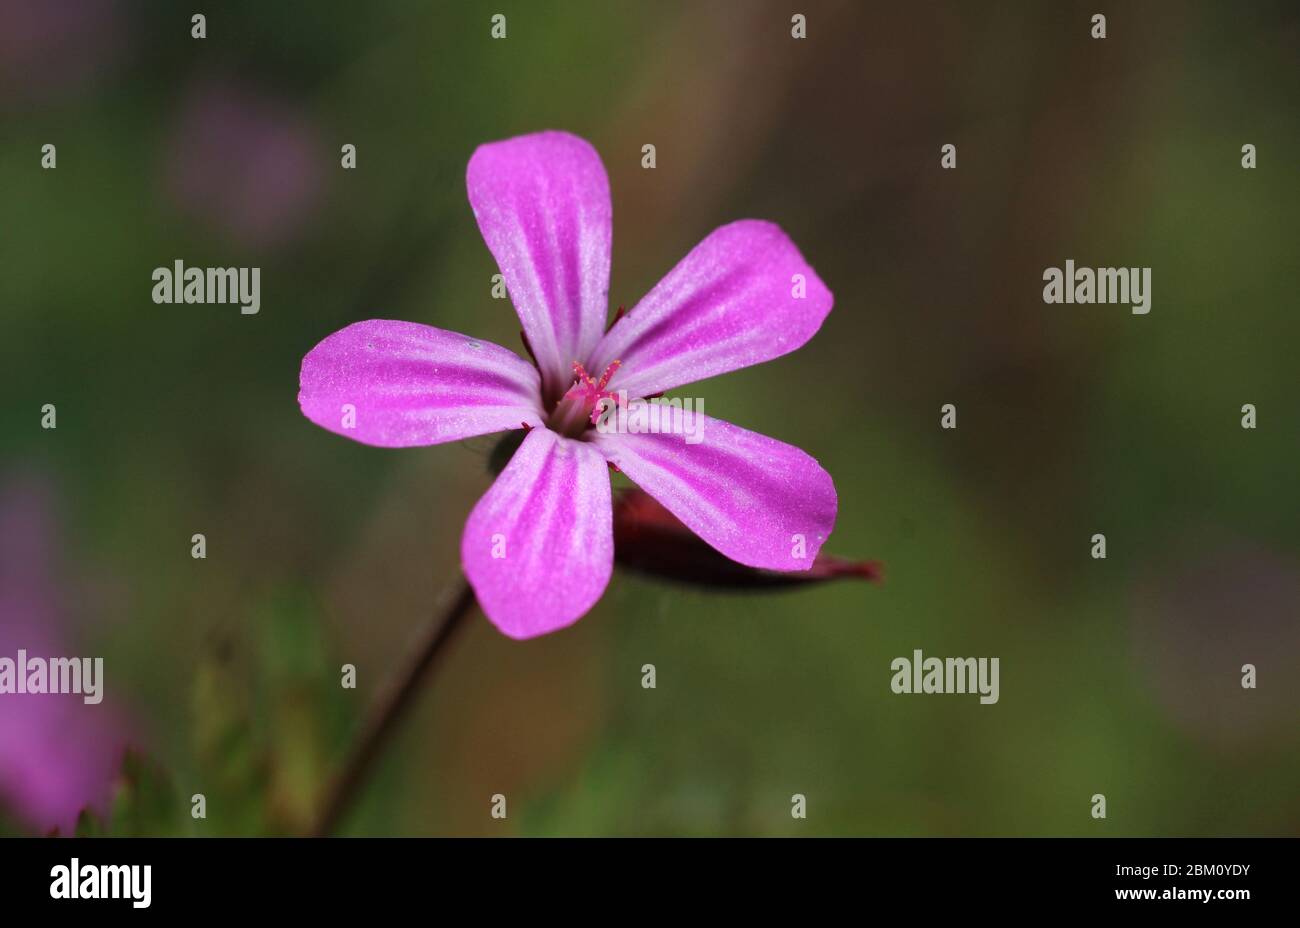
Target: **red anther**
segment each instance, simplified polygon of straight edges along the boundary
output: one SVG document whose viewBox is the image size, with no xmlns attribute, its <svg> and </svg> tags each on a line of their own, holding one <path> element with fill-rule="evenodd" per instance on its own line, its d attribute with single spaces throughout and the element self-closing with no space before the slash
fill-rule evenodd
<svg viewBox="0 0 1300 928">
<path fill-rule="evenodd" d="M 612 461 L 607 461 L 608 466 L 611 471 L 615 473 L 622 473 L 621 469 Z"/>
<path fill-rule="evenodd" d="M 532 427 L 529 423 L 525 422 L 521 422 L 521 426 L 526 432 L 531 431 Z"/>
</svg>

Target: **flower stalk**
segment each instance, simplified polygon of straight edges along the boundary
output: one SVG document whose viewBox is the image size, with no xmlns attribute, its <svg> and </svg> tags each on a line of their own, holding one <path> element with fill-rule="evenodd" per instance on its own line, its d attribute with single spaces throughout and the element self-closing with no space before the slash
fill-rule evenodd
<svg viewBox="0 0 1300 928">
<path fill-rule="evenodd" d="M 474 610 L 476 598 L 468 584 L 462 579 L 447 608 L 429 626 L 420 644 L 402 671 L 375 705 L 338 777 L 332 783 L 310 833 L 322 838 L 334 833 L 354 804 L 361 789 L 396 727 L 409 710 L 421 686 L 455 634 Z"/>
</svg>

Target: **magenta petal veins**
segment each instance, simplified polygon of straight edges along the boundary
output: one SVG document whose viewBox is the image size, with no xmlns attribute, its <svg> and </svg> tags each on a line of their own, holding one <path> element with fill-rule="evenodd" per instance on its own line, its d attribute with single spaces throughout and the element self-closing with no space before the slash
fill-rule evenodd
<svg viewBox="0 0 1300 928">
<path fill-rule="evenodd" d="M 834 527 L 838 499 L 831 476 L 809 455 L 795 447 L 700 413 L 703 441 L 693 445 L 681 434 L 598 434 L 594 442 L 611 462 L 704 540 L 732 560 L 753 567 L 787 571 L 808 570 Z"/>
<path fill-rule="evenodd" d="M 462 561 L 466 574 L 486 614 L 501 631 L 513 638 L 530 638 L 566 627 L 586 613 L 605 592 L 613 567 L 612 501 L 607 462 L 592 444 L 561 437 L 545 428 L 530 431 L 510 462 L 471 513 L 462 537 Z"/>
<path fill-rule="evenodd" d="M 635 399 L 780 357 L 802 346 L 816 333 L 831 309 L 834 297 L 786 234 L 774 223 L 744 219 L 719 228 L 698 244 L 604 337 L 592 355 L 587 370 L 601 370 L 617 358 L 624 364 L 609 386 L 612 391 L 624 390 Z"/>
<path fill-rule="evenodd" d="M 301 364 L 299 403 L 305 416 L 319 426 L 366 444 L 387 447 L 430 445 L 541 423 L 539 378 L 536 369 L 508 349 L 453 332 L 408 322 L 372 320 L 356 323 L 330 335 L 308 353 Z"/>
<path fill-rule="evenodd" d="M 510 297 L 540 366 L 547 398 L 553 401 L 572 383 L 571 363 L 585 360 L 603 332 L 608 309 L 612 216 L 608 178 L 599 156 L 589 142 L 567 133 L 550 131 L 482 145 L 472 155 L 467 172 L 468 196 L 483 237 L 502 271 Z"/>
</svg>

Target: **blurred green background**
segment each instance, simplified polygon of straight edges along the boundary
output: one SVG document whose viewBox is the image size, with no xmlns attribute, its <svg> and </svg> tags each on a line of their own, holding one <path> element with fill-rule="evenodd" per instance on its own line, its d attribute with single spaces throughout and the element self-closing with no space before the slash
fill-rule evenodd
<svg viewBox="0 0 1300 928">
<path fill-rule="evenodd" d="M 475 2 L 210 3 L 206 40 L 190 38 L 190 6 L 0 0 L 1 481 L 46 485 L 58 541 L 49 555 L 72 653 L 105 656 L 108 696 L 152 773 L 118 789 L 116 831 L 195 834 L 287 834 L 303 827 L 370 703 L 457 581 L 460 528 L 489 479 L 490 440 L 393 452 L 353 444 L 309 424 L 296 407 L 299 360 L 323 336 L 361 318 L 411 319 L 517 347 L 516 316 L 489 292 L 495 268 L 465 199 L 464 167 L 477 144 L 551 127 L 589 138 L 605 159 L 615 207 L 611 305 L 631 305 L 712 228 L 740 217 L 770 218 L 788 232 L 836 295 L 821 334 L 796 354 L 688 388 L 717 416 L 805 448 L 835 477 L 841 505 L 828 552 L 885 562 L 884 584 L 842 583 L 777 595 L 705 594 L 617 572 L 602 602 L 571 630 L 528 642 L 509 641 L 477 614 L 421 696 L 344 829 L 347 834 L 706 835 L 1192 835 L 1300 833 L 1300 415 L 1296 401 L 1297 14 L 1293 3 L 1108 3 L 1107 39 L 1089 38 L 1095 4 Z M 193 265 L 262 267 L 262 311 L 151 303 L 151 271 L 179 259 Z M 889 661 L 912 653 L 1001 658 L 1001 700 L 891 694 Z M 1065 262 L 1153 268 L 1153 307 L 1043 305 L 1042 270 Z M 509 819 L 489 818 L 491 794 L 509 796 Z M 807 14 L 808 39 L 790 39 L 791 13 Z M 941 404 L 958 406 L 958 429 L 939 429 Z M 958 146 L 958 170 L 939 169 L 942 144 Z M 508 38 L 491 40 L 489 17 L 507 14 Z M 1108 559 L 1089 557 L 1094 532 L 1108 535 Z M 339 687 L 341 664 L 358 667 L 358 689 Z M 807 795 L 808 819 L 791 819 L 791 794 Z M 191 820 L 189 796 L 202 792 L 209 818 Z M 1259 428 L 1240 428 L 1242 404 L 1257 405 Z M 57 144 L 57 170 L 39 168 L 44 143 Z M 57 430 L 39 427 L 44 403 L 57 404 Z M 1258 169 L 1241 169 L 1242 144 L 1257 145 Z M 1092 794 L 1107 795 L 1107 820 L 1090 817 Z M 190 558 L 194 532 L 207 534 L 207 559 Z M 1258 689 L 1240 687 L 1245 662 L 1258 666 Z M 642 664 L 657 665 L 658 688 L 641 688 Z M 345 143 L 357 145 L 357 170 L 339 167 Z M 641 169 L 644 143 L 657 145 L 658 168 Z M 32 830 L 11 807 L 9 831 Z"/>
</svg>

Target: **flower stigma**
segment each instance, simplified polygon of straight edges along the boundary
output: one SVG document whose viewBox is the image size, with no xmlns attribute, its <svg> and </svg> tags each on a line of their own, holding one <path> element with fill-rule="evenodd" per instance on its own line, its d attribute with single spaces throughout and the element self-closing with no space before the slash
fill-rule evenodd
<svg viewBox="0 0 1300 928">
<path fill-rule="evenodd" d="M 607 399 L 614 403 L 618 402 L 617 394 L 606 389 L 612 377 L 622 364 L 621 360 L 615 360 L 608 365 L 598 381 L 588 374 L 581 363 L 575 361 L 572 365 L 575 381 L 557 404 L 548 419 L 547 426 L 560 434 L 574 438 L 581 437 L 588 427 L 596 424 L 605 408 L 600 400 Z"/>
</svg>

